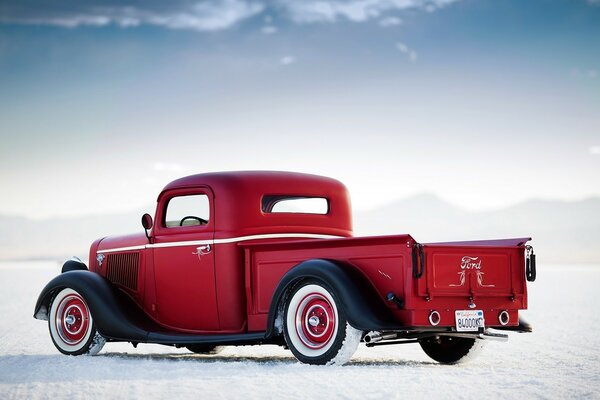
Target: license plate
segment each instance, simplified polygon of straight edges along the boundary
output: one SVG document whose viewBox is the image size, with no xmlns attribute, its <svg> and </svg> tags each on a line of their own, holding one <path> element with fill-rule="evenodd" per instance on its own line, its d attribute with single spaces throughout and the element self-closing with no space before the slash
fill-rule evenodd
<svg viewBox="0 0 600 400">
<path fill-rule="evenodd" d="M 473 331 L 477 331 L 485 326 L 484 315 L 483 311 L 479 310 L 455 310 L 456 329 L 458 332 Z"/>
</svg>

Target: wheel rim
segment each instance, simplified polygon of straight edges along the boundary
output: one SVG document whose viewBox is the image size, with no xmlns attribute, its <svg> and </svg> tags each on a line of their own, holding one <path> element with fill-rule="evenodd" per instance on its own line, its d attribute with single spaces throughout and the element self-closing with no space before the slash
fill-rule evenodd
<svg viewBox="0 0 600 400">
<path fill-rule="evenodd" d="M 74 346 L 82 342 L 88 336 L 91 325 L 89 309 L 81 296 L 75 293 L 66 296 L 61 300 L 56 309 L 55 320 L 56 330 L 60 339 L 66 344 L 70 346 Z"/>
<path fill-rule="evenodd" d="M 305 346 L 311 349 L 320 349 L 327 345 L 333 338 L 337 322 L 334 308 L 328 299 L 320 293 L 313 292 L 305 296 L 300 302 L 295 313 L 295 326 L 298 337 Z"/>
</svg>

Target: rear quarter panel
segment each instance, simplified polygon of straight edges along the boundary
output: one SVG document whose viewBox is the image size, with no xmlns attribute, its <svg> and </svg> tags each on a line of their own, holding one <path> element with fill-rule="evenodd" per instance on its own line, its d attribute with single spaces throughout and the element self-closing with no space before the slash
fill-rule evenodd
<svg viewBox="0 0 600 400">
<path fill-rule="evenodd" d="M 273 294 L 279 282 L 286 272 L 305 260 L 319 258 L 342 261 L 353 265 L 365 276 L 365 285 L 373 285 L 384 301 L 387 293 L 392 292 L 399 296 L 403 296 L 406 276 L 405 271 L 410 260 L 411 250 L 414 240 L 408 235 L 397 235 L 397 236 L 298 241 L 281 243 L 265 243 L 253 245 L 240 245 L 245 249 L 246 259 L 246 287 L 248 322 L 249 331 L 265 331 L 267 318 Z"/>
</svg>

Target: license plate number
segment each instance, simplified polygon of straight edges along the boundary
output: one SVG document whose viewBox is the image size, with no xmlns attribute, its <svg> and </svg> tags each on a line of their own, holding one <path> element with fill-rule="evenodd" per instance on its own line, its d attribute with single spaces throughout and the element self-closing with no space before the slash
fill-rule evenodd
<svg viewBox="0 0 600 400">
<path fill-rule="evenodd" d="M 481 328 L 484 328 L 485 324 L 483 311 L 479 310 L 455 310 L 456 331 L 460 332 L 477 331 Z"/>
</svg>

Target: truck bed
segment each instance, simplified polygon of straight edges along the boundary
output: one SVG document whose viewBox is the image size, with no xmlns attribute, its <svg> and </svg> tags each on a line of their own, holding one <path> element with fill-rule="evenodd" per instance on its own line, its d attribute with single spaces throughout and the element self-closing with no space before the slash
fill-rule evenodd
<svg viewBox="0 0 600 400">
<path fill-rule="evenodd" d="M 287 271 L 305 260 L 319 258 L 333 260 L 358 271 L 365 277 L 365 283 L 373 287 L 400 327 L 415 329 L 426 329 L 434 326 L 430 320 L 431 311 L 437 311 L 440 317 L 436 327 L 441 328 L 455 329 L 455 312 L 462 310 L 483 310 L 486 327 L 518 326 L 518 310 L 527 308 L 527 294 L 525 280 L 525 244 L 530 238 L 523 238 L 483 241 L 419 244 L 409 235 L 307 240 L 264 241 L 259 243 L 241 243 L 245 256 L 246 294 L 249 332 L 265 331 L 271 299 L 278 283 Z M 508 322 L 500 323 L 499 316 L 502 311 L 507 311 L 509 318 Z M 389 294 L 394 294 L 397 301 L 389 301 Z"/>
</svg>

